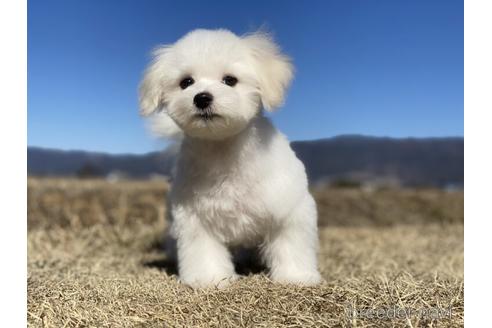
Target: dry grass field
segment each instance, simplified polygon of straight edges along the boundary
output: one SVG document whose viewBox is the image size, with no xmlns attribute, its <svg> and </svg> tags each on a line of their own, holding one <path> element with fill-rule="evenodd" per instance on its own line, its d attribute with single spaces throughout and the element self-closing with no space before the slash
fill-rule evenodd
<svg viewBox="0 0 492 328">
<path fill-rule="evenodd" d="M 356 189 L 327 189 L 314 191 L 320 214 L 320 268 L 326 282 L 318 287 L 306 288 L 278 285 L 271 282 L 262 271 L 249 274 L 226 290 L 192 290 L 178 282 L 174 266 L 166 261 L 166 254 L 159 248 L 165 226 L 165 198 L 168 188 L 164 182 L 122 182 L 110 183 L 102 180 L 28 179 L 28 325 L 34 327 L 351 327 L 463 327 L 464 303 L 463 278 L 463 193 L 432 190 L 382 190 L 369 192 Z"/>
</svg>

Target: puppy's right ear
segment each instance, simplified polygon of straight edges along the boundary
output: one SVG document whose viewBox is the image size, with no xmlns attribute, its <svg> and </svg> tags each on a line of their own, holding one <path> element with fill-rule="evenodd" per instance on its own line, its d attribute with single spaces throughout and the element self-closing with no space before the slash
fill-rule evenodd
<svg viewBox="0 0 492 328">
<path fill-rule="evenodd" d="M 153 113 L 158 109 L 160 109 L 163 105 L 162 103 L 164 99 L 164 90 L 167 58 L 169 55 L 170 46 L 162 46 L 153 51 L 153 61 L 147 68 L 139 88 L 139 98 L 140 114 L 143 116 L 147 116 Z"/>
<path fill-rule="evenodd" d="M 285 92 L 292 79 L 294 69 L 290 59 L 280 51 L 280 49 L 269 34 L 265 32 L 259 31 L 245 36 L 244 35 L 243 40 L 250 49 L 253 60 L 253 66 L 256 70 L 259 78 L 259 88 L 261 95 L 262 104 L 266 110 L 271 111 L 280 106 L 283 102 Z"/>
</svg>

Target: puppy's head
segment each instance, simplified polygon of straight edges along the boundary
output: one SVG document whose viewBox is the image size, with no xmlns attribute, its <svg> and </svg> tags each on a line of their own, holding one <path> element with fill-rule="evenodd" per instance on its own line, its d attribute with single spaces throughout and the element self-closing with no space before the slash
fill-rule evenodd
<svg viewBox="0 0 492 328">
<path fill-rule="evenodd" d="M 288 58 L 280 53 L 279 49 L 267 35 L 259 33 L 239 37 L 226 30 L 194 30 L 172 45 L 163 46 L 154 51 L 154 60 L 147 69 L 140 87 L 140 109 L 142 115 L 149 115 L 158 110 L 165 113 L 188 135 L 192 137 L 211 139 L 224 139 L 240 132 L 261 109 L 272 110 L 282 104 L 285 91 L 293 75 L 293 69 Z"/>
</svg>

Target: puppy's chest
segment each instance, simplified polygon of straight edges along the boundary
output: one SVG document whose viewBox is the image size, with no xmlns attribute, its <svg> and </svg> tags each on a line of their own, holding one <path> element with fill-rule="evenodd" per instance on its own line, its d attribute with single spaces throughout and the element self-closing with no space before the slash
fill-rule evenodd
<svg viewBox="0 0 492 328">
<path fill-rule="evenodd" d="M 194 176 L 191 173 L 188 177 L 189 184 L 187 189 L 191 190 L 191 200 L 190 205 L 197 216 L 208 229 L 226 243 L 253 243 L 263 236 L 271 223 L 269 215 L 265 205 L 256 191 L 260 177 L 258 172 L 237 170 L 231 171 L 209 170 L 198 175 L 196 170 Z"/>
</svg>

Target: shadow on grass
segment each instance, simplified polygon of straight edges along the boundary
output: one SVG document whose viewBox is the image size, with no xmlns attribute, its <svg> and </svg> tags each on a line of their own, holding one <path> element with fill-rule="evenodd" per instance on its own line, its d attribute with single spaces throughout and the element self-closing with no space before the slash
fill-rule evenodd
<svg viewBox="0 0 492 328">
<path fill-rule="evenodd" d="M 144 261 L 143 266 L 150 268 L 155 268 L 161 271 L 165 271 L 168 275 L 178 275 L 177 264 L 175 261 L 167 259 L 157 259 L 159 260 L 154 260 L 145 262 Z"/>
<path fill-rule="evenodd" d="M 256 252 L 252 250 L 242 250 L 233 253 L 233 260 L 235 268 L 236 273 L 243 275 L 249 275 L 254 274 L 267 273 L 267 268 L 261 261 Z M 155 268 L 161 271 L 165 272 L 169 275 L 178 275 L 178 270 L 177 263 L 175 260 L 167 258 L 167 256 L 164 258 L 143 262 L 143 266 L 150 268 Z M 165 251 L 162 252 L 165 256 Z"/>
</svg>

